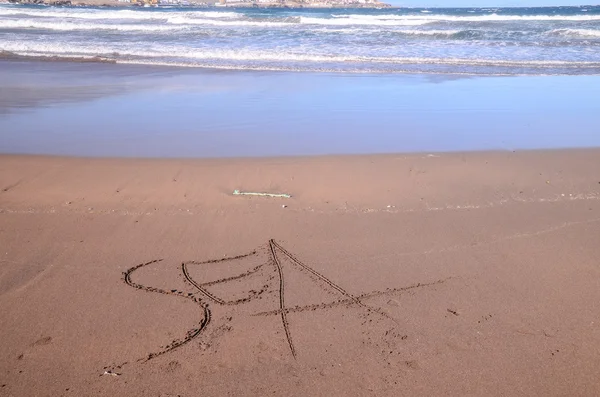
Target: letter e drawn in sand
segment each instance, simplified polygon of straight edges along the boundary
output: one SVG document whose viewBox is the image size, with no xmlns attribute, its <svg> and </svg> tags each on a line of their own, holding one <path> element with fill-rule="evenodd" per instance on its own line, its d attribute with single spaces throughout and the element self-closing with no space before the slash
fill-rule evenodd
<svg viewBox="0 0 600 397">
<path fill-rule="evenodd" d="M 238 315 L 265 316 L 278 316 L 281 320 L 281 324 L 290 353 L 295 360 L 299 354 L 292 338 L 292 328 L 288 319 L 288 314 L 309 311 L 348 308 L 353 306 L 378 315 L 397 324 L 396 320 L 376 306 L 369 306 L 364 302 L 370 299 L 386 295 L 397 294 L 407 290 L 437 285 L 448 280 L 443 279 L 427 283 L 422 283 L 396 288 L 366 292 L 354 295 L 329 278 L 303 262 L 275 240 L 270 239 L 265 246 L 246 254 L 199 262 L 195 261 L 183 262 L 180 267 L 181 275 L 192 291 L 184 291 L 180 289 L 168 289 L 149 286 L 132 281 L 132 274 L 145 268 L 162 263 L 162 259 L 142 263 L 132 267 L 123 273 L 123 281 L 130 287 L 148 292 L 158 293 L 192 301 L 199 306 L 201 315 L 195 327 L 187 331 L 184 337 L 174 340 L 161 350 L 147 355 L 137 361 L 147 361 L 177 349 L 203 334 L 211 324 L 212 312 L 220 307 L 238 310 Z M 338 299 L 290 307 L 286 306 L 286 282 L 294 282 L 298 272 L 292 272 L 293 269 L 309 275 L 309 280 L 330 295 L 337 295 Z M 276 300 L 263 299 L 260 304 L 268 306 L 262 311 L 256 311 L 256 303 L 265 296 L 275 296 Z M 240 292 L 239 288 L 251 280 L 260 287 Z M 241 311 L 242 306 L 254 302 L 253 310 Z M 211 281 L 211 272 L 219 274 L 218 279 L 213 275 Z M 289 264 L 284 267 L 282 260 Z M 230 271 L 224 273 L 223 269 Z"/>
</svg>

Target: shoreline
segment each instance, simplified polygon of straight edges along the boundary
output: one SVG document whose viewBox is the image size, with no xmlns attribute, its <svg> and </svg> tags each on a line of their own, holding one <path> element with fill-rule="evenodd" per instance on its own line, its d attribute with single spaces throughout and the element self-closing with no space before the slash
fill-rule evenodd
<svg viewBox="0 0 600 397">
<path fill-rule="evenodd" d="M 600 72 L 582 72 L 574 74 L 548 72 L 544 69 L 534 68 L 529 71 L 516 72 L 512 71 L 489 71 L 482 69 L 477 71 L 441 70 L 421 70 L 417 69 L 395 70 L 361 69 L 347 70 L 332 68 L 317 69 L 305 68 L 295 68 L 275 66 L 249 66 L 245 65 L 231 66 L 160 61 L 133 60 L 99 55 L 73 56 L 66 55 L 25 55 L 0 49 L 0 62 L 28 62 L 78 64 L 83 63 L 155 68 L 170 68 L 180 70 L 196 70 L 202 72 L 246 72 L 269 73 L 316 74 L 350 75 L 361 76 L 375 75 L 380 76 L 422 76 L 477 77 L 594 77 L 600 76 Z M 420 65 L 417 63 L 409 63 L 410 66 Z"/>
<path fill-rule="evenodd" d="M 251 162 L 296 160 L 305 161 L 324 159 L 339 159 L 390 158 L 428 158 L 451 157 L 470 155 L 503 155 L 518 154 L 523 155 L 567 153 L 572 154 L 590 152 L 600 152 L 600 146 L 593 146 L 589 147 L 565 147 L 521 149 L 492 149 L 470 150 L 440 151 L 423 151 L 360 153 L 307 154 L 277 155 L 262 156 L 258 155 L 239 156 L 191 157 L 161 156 L 101 156 L 78 155 L 45 154 L 0 152 L 0 159 L 4 158 L 39 159 L 106 161 L 122 161 L 126 162 L 147 161 L 172 162 L 242 162 L 246 161 Z"/>
</svg>

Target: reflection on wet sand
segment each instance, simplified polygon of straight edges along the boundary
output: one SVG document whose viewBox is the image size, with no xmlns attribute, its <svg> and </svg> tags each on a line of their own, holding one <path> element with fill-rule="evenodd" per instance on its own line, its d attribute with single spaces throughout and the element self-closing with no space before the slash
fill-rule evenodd
<svg viewBox="0 0 600 397">
<path fill-rule="evenodd" d="M 217 71 L 151 66 L 66 62 L 26 62 L 15 59 L 0 61 L 0 135 L 3 153 L 16 153 L 91 156 L 178 157 L 219 157 L 304 155 L 525 149 L 600 146 L 596 120 L 598 76 L 508 77 L 486 77 L 407 75 L 356 75 L 305 73 Z"/>
</svg>

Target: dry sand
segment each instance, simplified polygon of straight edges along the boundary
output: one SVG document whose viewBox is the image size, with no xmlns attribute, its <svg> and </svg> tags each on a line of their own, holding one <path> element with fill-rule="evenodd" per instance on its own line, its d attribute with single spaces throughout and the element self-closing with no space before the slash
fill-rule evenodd
<svg viewBox="0 0 600 397">
<path fill-rule="evenodd" d="M 600 150 L 559 151 L 261 159 L 179 160 L 95 159 L 0 156 L 0 396 L 136 396 L 313 395 L 598 396 L 600 387 Z M 232 196 L 233 189 L 291 193 L 291 199 Z"/>
</svg>

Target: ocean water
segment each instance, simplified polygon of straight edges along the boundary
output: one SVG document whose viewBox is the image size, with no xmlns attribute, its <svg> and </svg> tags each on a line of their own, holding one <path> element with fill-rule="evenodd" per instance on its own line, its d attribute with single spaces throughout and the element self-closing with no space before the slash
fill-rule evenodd
<svg viewBox="0 0 600 397">
<path fill-rule="evenodd" d="M 406 73 L 490 75 L 600 75 L 600 6 L 532 8 L 414 9 L 323 9 L 139 8 L 121 9 L 0 5 L 0 50 L 4 56 L 50 57 L 54 60 L 80 58 L 114 61 L 118 63 L 237 70 L 355 73 Z"/>
</svg>

